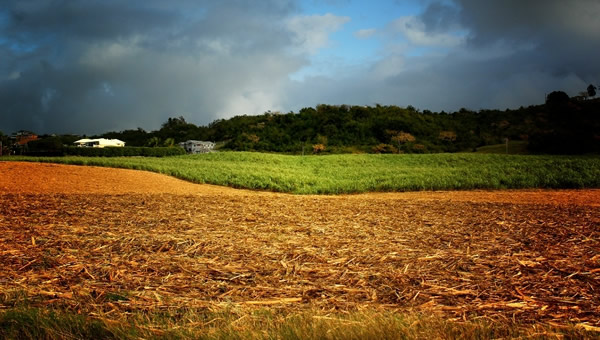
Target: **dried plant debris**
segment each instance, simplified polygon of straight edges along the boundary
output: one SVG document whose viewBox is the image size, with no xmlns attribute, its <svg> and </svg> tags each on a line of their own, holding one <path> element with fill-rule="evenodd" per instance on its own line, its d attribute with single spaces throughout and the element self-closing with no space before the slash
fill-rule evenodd
<svg viewBox="0 0 600 340">
<path fill-rule="evenodd" d="M 486 319 L 559 324 L 577 324 L 595 329 L 600 326 L 600 210 L 593 205 L 544 202 L 512 203 L 481 200 L 463 200 L 414 194 L 409 195 L 299 196 L 279 194 L 210 190 L 203 194 L 16 193 L 0 193 L 0 295 L 21 290 L 41 306 L 58 305 L 85 313 L 100 313 L 108 317 L 130 312 L 183 307 L 214 308 L 225 305 L 295 309 L 310 308 L 348 310 L 370 307 L 404 311 L 413 310 L 437 313 L 458 320 Z M 65 180 L 61 185 L 78 185 Z M 597 195 L 599 191 L 590 191 L 585 195 Z"/>
</svg>

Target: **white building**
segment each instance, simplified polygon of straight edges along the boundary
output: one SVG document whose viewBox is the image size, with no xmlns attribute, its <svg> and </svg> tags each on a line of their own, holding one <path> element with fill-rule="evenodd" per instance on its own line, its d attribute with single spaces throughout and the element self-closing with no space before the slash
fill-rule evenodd
<svg viewBox="0 0 600 340">
<path fill-rule="evenodd" d="M 126 142 L 116 139 L 110 139 L 100 138 L 98 139 L 81 139 L 74 142 L 75 145 L 79 147 L 94 147 L 98 148 L 111 147 L 124 147 Z"/>
<path fill-rule="evenodd" d="M 185 149 L 187 153 L 196 154 L 203 153 L 207 153 L 212 152 L 215 146 L 215 143 L 211 142 L 191 140 L 187 140 L 189 141 L 179 143 L 180 146 Z"/>
</svg>

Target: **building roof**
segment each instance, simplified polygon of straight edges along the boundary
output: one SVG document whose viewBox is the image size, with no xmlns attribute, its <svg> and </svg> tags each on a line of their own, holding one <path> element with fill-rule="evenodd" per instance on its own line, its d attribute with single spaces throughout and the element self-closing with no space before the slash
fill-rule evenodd
<svg viewBox="0 0 600 340">
<path fill-rule="evenodd" d="M 85 138 L 73 142 L 77 144 L 94 142 L 105 143 L 124 143 L 123 141 L 116 139 L 104 139 L 106 138 L 90 139 Z"/>
<path fill-rule="evenodd" d="M 188 140 L 184 142 L 179 143 L 181 144 L 186 143 L 211 143 L 215 144 L 213 142 L 207 141 L 192 140 Z"/>
</svg>

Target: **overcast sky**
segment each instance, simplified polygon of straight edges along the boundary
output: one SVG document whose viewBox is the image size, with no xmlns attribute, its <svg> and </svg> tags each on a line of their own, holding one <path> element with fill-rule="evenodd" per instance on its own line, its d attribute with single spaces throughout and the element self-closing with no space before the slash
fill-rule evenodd
<svg viewBox="0 0 600 340">
<path fill-rule="evenodd" d="M 319 104 L 384 105 L 414 106 L 422 110 L 451 111 L 464 107 L 474 110 L 492 108 L 503 109 L 542 103 L 546 93 L 560 89 L 574 96 L 591 84 L 600 85 L 600 0 L 449 0 L 445 1 L 407 0 L 362 1 L 344 0 L 221 0 L 217 1 L 109 0 L 3 0 L 0 9 L 0 131 L 10 133 L 23 129 L 41 133 L 92 134 L 140 127 L 148 131 L 157 129 L 169 117 L 184 116 L 188 122 L 203 126 L 216 119 L 245 114 L 260 114 L 268 110 L 287 112 Z"/>
</svg>

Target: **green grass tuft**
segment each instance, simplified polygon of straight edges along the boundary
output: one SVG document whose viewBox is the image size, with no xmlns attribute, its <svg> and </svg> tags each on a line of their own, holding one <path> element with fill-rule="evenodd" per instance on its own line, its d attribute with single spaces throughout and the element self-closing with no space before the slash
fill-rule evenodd
<svg viewBox="0 0 600 340">
<path fill-rule="evenodd" d="M 111 330 L 102 322 L 95 320 L 91 320 L 77 314 L 59 313 L 32 308 L 27 309 L 17 309 L 9 310 L 0 315 L 0 339 L 66 339 L 70 338 L 81 339 L 117 339 L 121 337 L 121 332 L 116 329 Z"/>
<path fill-rule="evenodd" d="M 173 308 L 167 310 L 135 311 L 104 314 L 101 310 L 80 314 L 58 305 L 41 308 L 22 291 L 11 291 L 0 294 L 0 305 L 7 309 L 0 309 L 0 340 L 9 339 L 166 339 L 245 339 L 256 340 L 279 339 L 283 340 L 386 339 L 498 339 L 518 338 L 535 339 L 557 338 L 578 339 L 598 338 L 600 332 L 586 329 L 580 325 L 551 325 L 540 323 L 521 323 L 507 320 L 477 319 L 455 321 L 440 315 L 415 312 L 399 312 L 367 308 L 351 311 L 329 312 L 309 307 L 300 310 L 275 308 L 247 309 L 235 304 L 207 309 Z"/>
<path fill-rule="evenodd" d="M 373 339 L 481 339 L 516 338 L 538 339 L 555 338 L 584 339 L 600 335 L 572 325 L 558 327 L 541 324 L 523 324 L 493 321 L 472 321 L 460 322 L 448 320 L 438 316 L 415 313 L 399 313 L 368 310 L 342 313 L 328 313 L 312 310 L 298 312 L 266 309 L 245 311 L 226 309 L 219 311 L 206 311 L 178 310 L 144 313 L 132 313 L 120 320 L 97 319 L 63 311 L 44 310 L 35 308 L 20 308 L 0 313 L 0 339 L 212 339 L 280 339 L 284 340 Z"/>
</svg>

